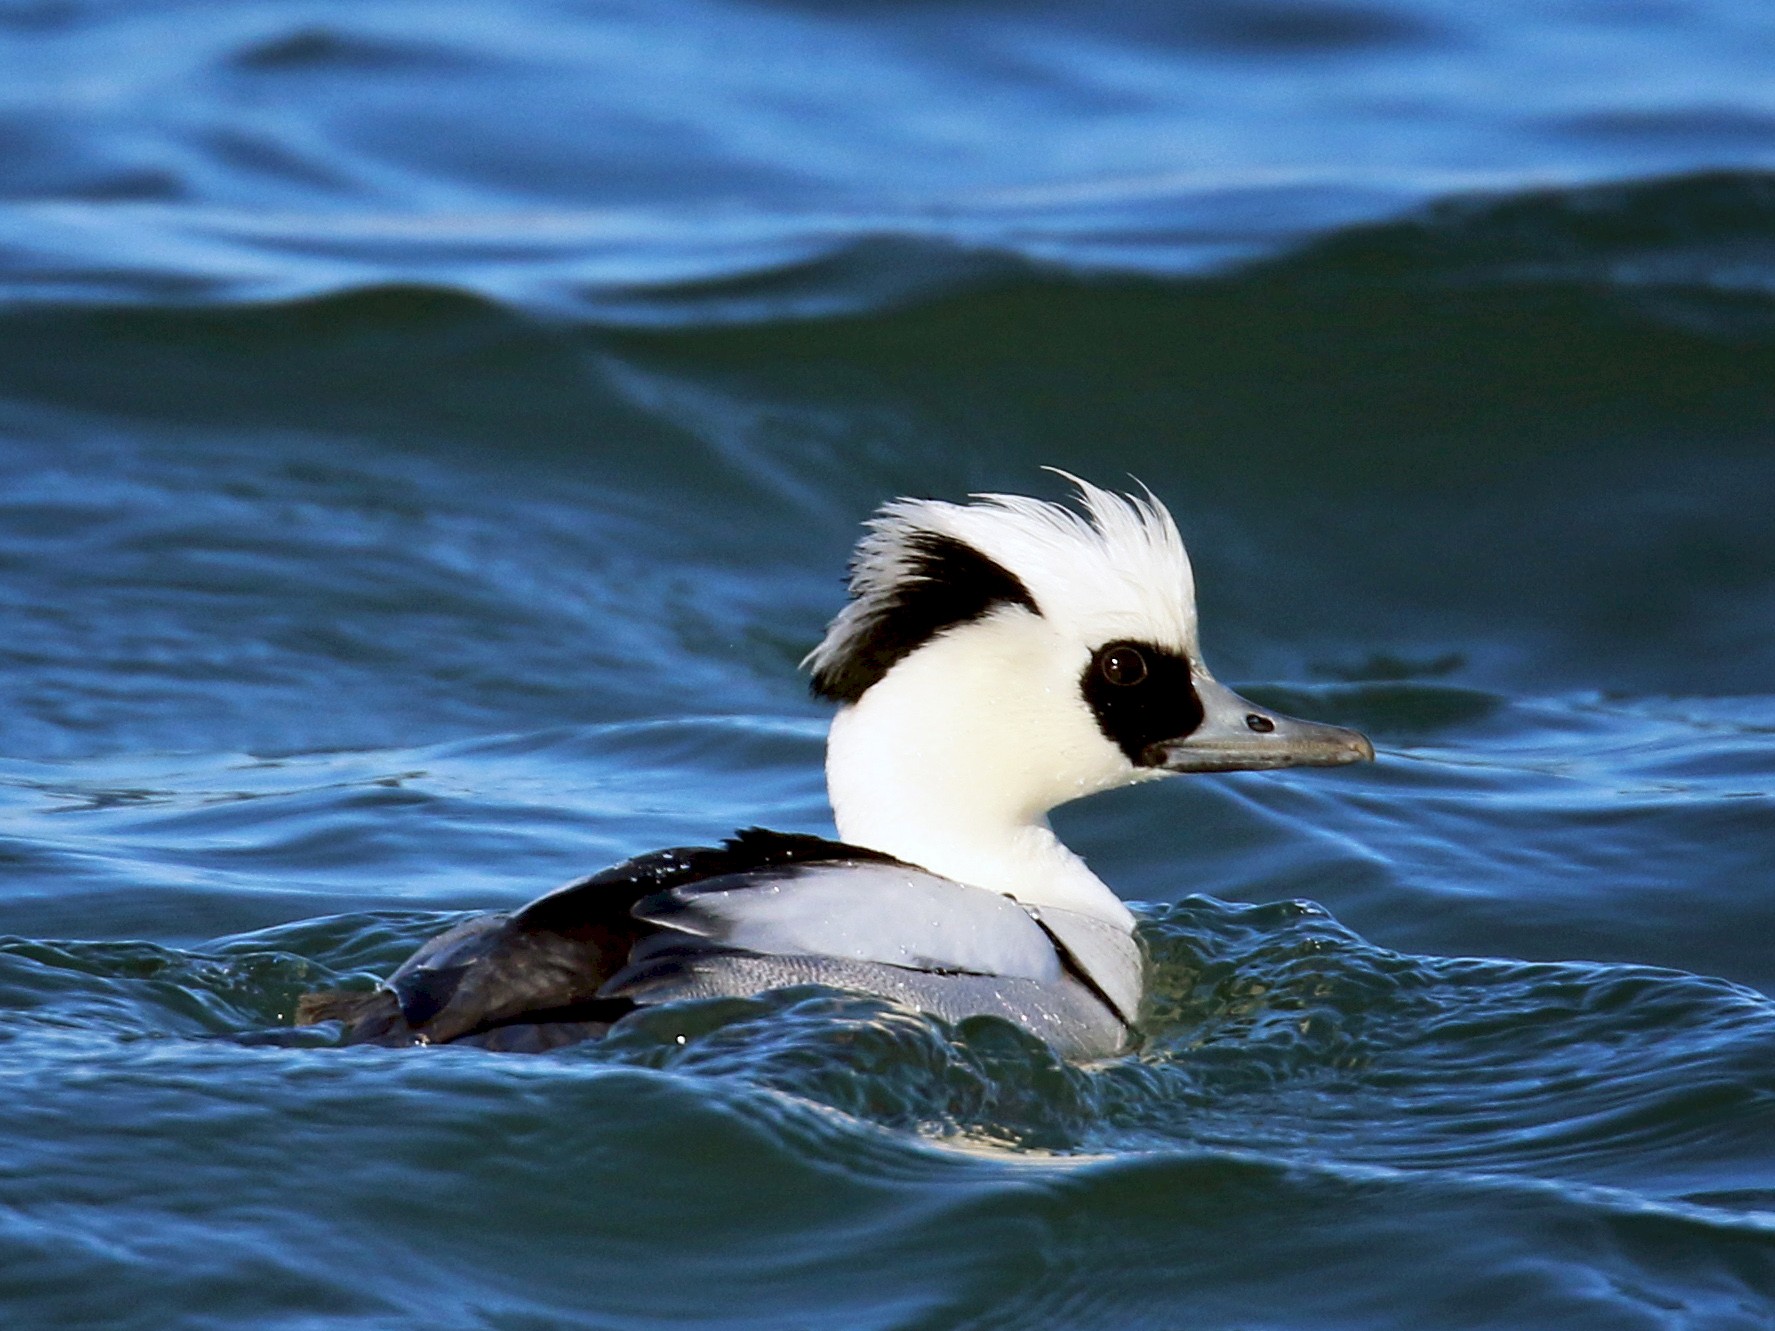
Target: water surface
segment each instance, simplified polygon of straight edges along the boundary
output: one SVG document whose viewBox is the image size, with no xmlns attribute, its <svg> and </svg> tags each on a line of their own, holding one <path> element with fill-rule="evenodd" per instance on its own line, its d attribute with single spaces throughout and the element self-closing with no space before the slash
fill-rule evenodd
<svg viewBox="0 0 1775 1331">
<path fill-rule="evenodd" d="M 1759 5 L 1354 3 L 1074 4 L 156 4 L 15 4 L 0 24 L 0 412 L 0 1300 L 10 1324 L 152 1327 L 1764 1328 L 1775 1318 L 1775 523 L 1775 24 Z M 304 989 L 371 982 L 464 911 L 509 906 L 624 855 L 758 824 L 829 833 L 820 768 L 824 721 L 796 666 L 841 598 L 840 570 L 861 518 L 893 494 L 1063 493 L 1043 463 L 1165 496 L 1191 542 L 1215 670 L 1273 705 L 1366 728 L 1383 752 L 1372 768 L 1179 780 L 1060 811 L 1059 829 L 1138 909 L 1154 966 L 1139 1051 L 1084 1068 L 989 1020 L 951 1028 L 873 1001 L 813 990 L 639 1013 L 607 1043 L 537 1058 L 345 1048 L 288 1024 Z"/>
</svg>

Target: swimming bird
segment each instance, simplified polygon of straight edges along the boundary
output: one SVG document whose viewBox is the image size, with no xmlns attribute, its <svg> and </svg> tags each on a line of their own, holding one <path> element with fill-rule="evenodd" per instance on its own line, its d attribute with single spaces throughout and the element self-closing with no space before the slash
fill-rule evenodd
<svg viewBox="0 0 1775 1331">
<path fill-rule="evenodd" d="M 560 888 L 516 910 L 474 917 L 424 944 L 375 992 L 306 995 L 298 1021 L 341 1020 L 347 1041 L 398 1045 L 467 1042 L 501 1049 L 536 1049 L 600 1035 L 632 1009 L 687 998 L 748 995 L 809 983 L 878 996 L 952 1021 L 988 1013 L 1013 1021 L 1075 1060 L 1111 1055 L 1128 1047 L 1143 995 L 1142 960 L 1131 911 L 1050 828 L 1048 811 L 1075 798 L 1176 774 L 1342 764 L 1374 758 L 1371 743 L 1357 731 L 1288 717 L 1244 699 L 1210 675 L 1199 648 L 1192 568 L 1171 513 L 1152 495 L 1119 495 L 1069 476 L 1078 491 L 1073 507 L 1016 495 L 978 495 L 965 503 L 903 498 L 884 505 L 869 523 L 850 565 L 849 598 L 805 660 L 816 696 L 838 705 L 827 740 L 826 777 L 839 840 L 751 828 L 715 846 L 668 849 L 640 856 Z"/>
</svg>

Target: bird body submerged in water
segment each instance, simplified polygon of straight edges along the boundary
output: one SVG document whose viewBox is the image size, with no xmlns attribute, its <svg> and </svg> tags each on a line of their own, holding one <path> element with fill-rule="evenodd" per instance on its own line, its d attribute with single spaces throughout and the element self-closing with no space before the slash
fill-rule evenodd
<svg viewBox="0 0 1775 1331">
<path fill-rule="evenodd" d="M 1371 744 L 1357 732 L 1286 717 L 1244 700 L 1210 676 L 1199 651 L 1192 570 L 1172 517 L 1155 498 L 1118 495 L 1077 481 L 1082 511 L 1022 496 L 984 495 L 967 504 L 901 498 L 874 517 L 851 562 L 850 598 L 807 659 L 816 694 L 840 705 L 829 734 L 826 776 L 840 841 L 750 829 L 717 846 L 665 850 L 627 861 L 508 912 L 475 917 L 426 943 L 375 992 L 307 995 L 299 1021 L 341 1020 L 348 1041 L 397 1045 L 469 1042 L 495 1048 L 537 1049 L 597 1036 L 632 1009 L 689 997 L 742 996 L 810 982 L 880 996 L 950 1020 L 991 1013 L 1019 1024 L 1074 1059 L 1105 1056 L 1126 1048 L 1142 995 L 1142 962 L 1129 909 L 1050 829 L 1046 813 L 1071 799 L 1175 773 L 1340 764 L 1373 758 Z"/>
</svg>

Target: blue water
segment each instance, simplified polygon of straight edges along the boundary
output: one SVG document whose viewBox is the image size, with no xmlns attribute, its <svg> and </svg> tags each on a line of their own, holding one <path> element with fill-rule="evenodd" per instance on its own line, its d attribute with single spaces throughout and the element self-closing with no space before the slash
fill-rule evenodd
<svg viewBox="0 0 1775 1331">
<path fill-rule="evenodd" d="M 1775 1324 L 1775 16 L 1763 3 L 972 3 L 336 4 L 41 0 L 0 12 L 0 1321 L 22 1327 L 668 1328 L 1764 1328 Z M 1382 759 L 1360 770 L 1186 778 L 1061 810 L 1057 827 L 1138 909 L 1154 962 L 1139 1051 L 1083 1068 L 988 1020 L 953 1028 L 868 1000 L 813 990 L 640 1013 L 606 1043 L 536 1057 L 346 1048 L 289 1024 L 303 990 L 375 979 L 463 912 L 511 905 L 625 855 L 758 824 L 829 833 L 820 768 L 825 718 L 795 666 L 834 609 L 859 520 L 892 495 L 1063 491 L 1044 463 L 1117 485 L 1132 473 L 1172 504 L 1192 548 L 1216 673 L 1274 705 L 1367 729 Z"/>
</svg>

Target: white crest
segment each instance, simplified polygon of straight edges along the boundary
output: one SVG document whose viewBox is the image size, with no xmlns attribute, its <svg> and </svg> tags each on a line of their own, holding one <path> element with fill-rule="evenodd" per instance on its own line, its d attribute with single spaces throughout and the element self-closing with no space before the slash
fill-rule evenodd
<svg viewBox="0 0 1775 1331">
<path fill-rule="evenodd" d="M 1093 646 L 1125 637 L 1164 646 L 1195 657 L 1197 640 L 1193 573 L 1181 538 L 1169 510 L 1148 491 L 1140 495 L 1119 495 L 1052 468 L 1076 486 L 1083 512 L 1065 505 L 1017 495 L 979 494 L 966 504 L 926 499 L 899 499 L 886 504 L 870 522 L 851 563 L 850 600 L 803 663 L 818 676 L 839 669 L 861 651 L 913 588 L 934 578 L 927 570 L 931 539 L 947 538 L 986 558 L 1025 591 L 1039 613 L 1064 635 Z"/>
</svg>

